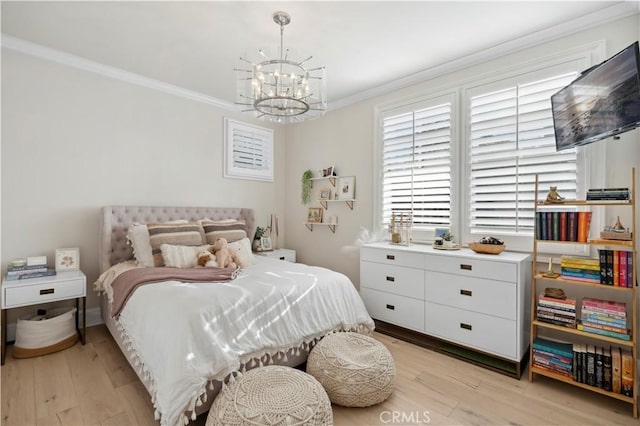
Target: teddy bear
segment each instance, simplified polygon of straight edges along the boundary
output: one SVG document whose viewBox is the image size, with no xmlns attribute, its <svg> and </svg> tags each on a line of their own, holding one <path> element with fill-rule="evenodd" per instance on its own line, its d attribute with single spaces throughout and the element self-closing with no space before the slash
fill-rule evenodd
<svg viewBox="0 0 640 426">
<path fill-rule="evenodd" d="M 216 256 L 209 250 L 203 250 L 198 254 L 197 259 L 197 265 L 201 267 L 218 267 Z"/>
<path fill-rule="evenodd" d="M 561 203 L 564 199 L 557 191 L 557 186 L 551 186 L 546 198 L 546 203 Z"/>
<path fill-rule="evenodd" d="M 218 238 L 215 243 L 211 248 L 212 253 L 215 255 L 217 262 L 217 266 L 224 268 L 232 268 L 236 269 L 238 267 L 233 251 L 229 247 L 227 240 L 224 238 Z"/>
</svg>

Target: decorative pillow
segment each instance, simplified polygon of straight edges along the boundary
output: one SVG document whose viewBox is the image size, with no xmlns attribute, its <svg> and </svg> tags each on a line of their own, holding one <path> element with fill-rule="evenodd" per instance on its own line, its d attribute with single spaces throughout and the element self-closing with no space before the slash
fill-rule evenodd
<svg viewBox="0 0 640 426">
<path fill-rule="evenodd" d="M 242 239 L 228 244 L 228 248 L 233 251 L 236 257 L 237 263 L 240 268 L 244 268 L 252 265 L 256 263 L 256 260 L 252 251 L 250 239 L 246 237 Z"/>
<path fill-rule="evenodd" d="M 237 241 L 247 237 L 246 228 L 246 224 L 244 220 L 229 220 L 213 221 L 204 219 L 199 222 L 204 230 L 205 238 L 205 242 L 209 244 L 214 244 L 218 238 L 225 238 L 229 243 Z"/>
<path fill-rule="evenodd" d="M 154 264 L 151 246 L 149 242 L 149 233 L 146 225 L 137 223 L 130 226 L 127 234 L 127 238 L 133 249 L 135 259 L 138 265 L 144 267 L 153 267 Z"/>
<path fill-rule="evenodd" d="M 209 245 L 195 246 L 188 246 L 165 244 L 161 244 L 160 248 L 162 255 L 164 266 L 182 268 L 194 268 L 197 264 L 198 254 L 202 251 L 208 250 L 210 246 Z"/>
<path fill-rule="evenodd" d="M 135 223 L 129 227 L 128 231 L 127 238 L 132 247 L 137 264 L 142 267 L 153 267 L 155 266 L 148 229 L 146 224 Z M 167 222 L 169 224 L 185 224 L 190 223 L 186 220 L 176 220 Z"/>
<path fill-rule="evenodd" d="M 149 234 L 149 241 L 152 251 L 154 262 L 154 266 L 164 266 L 164 263 L 161 250 L 160 248 L 162 244 L 167 244 L 187 246 L 200 246 L 204 244 L 201 233 L 199 224 L 195 223 L 176 223 L 166 222 L 164 223 L 148 223 L 147 227 Z"/>
</svg>

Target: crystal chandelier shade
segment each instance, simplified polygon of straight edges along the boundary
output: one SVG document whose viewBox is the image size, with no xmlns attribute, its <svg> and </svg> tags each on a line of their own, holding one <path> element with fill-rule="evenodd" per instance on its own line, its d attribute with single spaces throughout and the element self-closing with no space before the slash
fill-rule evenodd
<svg viewBox="0 0 640 426">
<path fill-rule="evenodd" d="M 327 108 L 325 67 L 306 68 L 305 64 L 313 58 L 311 56 L 301 61 L 289 60 L 289 49 L 285 50 L 283 40 L 284 26 L 290 23 L 290 16 L 285 12 L 276 12 L 273 16 L 274 22 L 280 26 L 280 38 L 279 59 L 270 59 L 262 50 L 258 50 L 264 60 L 256 62 L 241 57 L 242 65 L 234 70 L 237 76 L 237 96 L 236 103 L 252 107 L 242 112 L 254 112 L 258 118 L 281 123 L 290 123 L 318 117 L 324 114 Z"/>
</svg>

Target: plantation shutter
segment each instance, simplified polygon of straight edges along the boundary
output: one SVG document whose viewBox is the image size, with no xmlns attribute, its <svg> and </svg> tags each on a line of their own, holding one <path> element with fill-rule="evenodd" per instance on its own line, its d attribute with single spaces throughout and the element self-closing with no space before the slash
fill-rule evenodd
<svg viewBox="0 0 640 426">
<path fill-rule="evenodd" d="M 567 198 L 576 198 L 577 186 L 577 154 L 575 149 L 556 152 L 550 96 L 576 78 L 576 72 L 571 72 L 544 79 L 485 91 L 479 90 L 470 99 L 469 182 L 469 210 L 470 232 L 475 233 L 498 232 L 502 233 L 529 234 L 533 231 L 534 184 L 535 174 L 539 175 L 540 188 L 546 192 L 550 185 L 557 185 L 560 193 Z"/>
<path fill-rule="evenodd" d="M 225 143 L 225 176 L 249 179 L 273 181 L 273 132 L 271 129 L 254 126 L 231 120 L 225 119 L 226 140 Z"/>
<path fill-rule="evenodd" d="M 450 226 L 451 205 L 451 102 L 445 102 L 396 113 L 387 113 L 382 119 L 382 188 L 383 222 L 389 224 L 392 212 L 413 211 L 414 227 Z"/>
</svg>

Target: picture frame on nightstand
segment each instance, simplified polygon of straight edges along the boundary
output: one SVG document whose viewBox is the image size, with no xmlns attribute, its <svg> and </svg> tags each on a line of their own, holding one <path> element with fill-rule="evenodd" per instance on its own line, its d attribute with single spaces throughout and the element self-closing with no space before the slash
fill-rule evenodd
<svg viewBox="0 0 640 426">
<path fill-rule="evenodd" d="M 57 272 L 66 271 L 74 271 L 79 270 L 80 266 L 80 255 L 79 248 L 61 248 L 55 250 L 55 269 Z"/>
<path fill-rule="evenodd" d="M 272 243 L 270 237 L 263 237 L 262 236 L 260 245 L 262 249 L 262 251 L 272 251 L 273 249 Z"/>
</svg>

